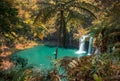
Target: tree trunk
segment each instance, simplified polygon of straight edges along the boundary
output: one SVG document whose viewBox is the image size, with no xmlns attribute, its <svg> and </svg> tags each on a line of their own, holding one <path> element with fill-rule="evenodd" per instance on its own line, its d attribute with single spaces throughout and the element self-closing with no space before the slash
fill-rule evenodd
<svg viewBox="0 0 120 81">
<path fill-rule="evenodd" d="M 62 41 L 63 43 L 63 47 L 66 48 L 67 46 L 66 42 L 67 40 L 67 32 L 65 20 L 64 18 L 63 21 L 64 19 L 63 24 L 63 37 Z"/>
<path fill-rule="evenodd" d="M 64 15 L 64 11 L 62 10 L 59 12 L 61 13 L 60 22 L 60 27 L 61 29 L 60 34 L 61 32 L 62 45 L 64 47 L 66 47 L 66 31 L 67 33 L 66 29 L 66 25 Z"/>
<path fill-rule="evenodd" d="M 57 59 L 58 55 L 58 50 L 60 39 L 60 26 L 57 31 L 57 37 L 58 37 L 56 45 L 56 50 L 55 55 L 55 59 Z"/>
<path fill-rule="evenodd" d="M 66 47 L 66 25 L 64 15 L 64 11 L 62 9 L 60 12 L 60 26 L 57 30 L 57 37 L 58 37 L 56 46 L 55 59 L 57 59 L 58 55 L 58 50 L 59 44 L 62 38 L 62 46 L 65 47 Z"/>
</svg>

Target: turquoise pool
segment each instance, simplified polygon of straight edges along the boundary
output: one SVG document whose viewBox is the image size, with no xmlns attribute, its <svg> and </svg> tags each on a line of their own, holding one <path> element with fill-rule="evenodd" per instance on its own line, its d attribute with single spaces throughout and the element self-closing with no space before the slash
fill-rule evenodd
<svg viewBox="0 0 120 81">
<path fill-rule="evenodd" d="M 54 55 L 56 48 L 57 47 L 51 46 L 46 46 L 42 45 L 44 46 L 36 46 L 32 48 L 17 52 L 14 54 L 13 55 L 13 56 L 16 55 L 19 57 L 21 57 L 27 59 L 28 65 L 32 65 L 37 66 L 42 68 L 45 67 L 43 68 L 48 68 L 52 67 L 51 62 L 52 60 L 50 59 L 54 59 Z M 59 48 L 58 51 L 58 58 L 62 58 L 66 56 L 73 57 L 77 57 L 84 56 L 84 54 L 75 54 L 75 52 L 79 49 L 75 49 L 65 48 L 67 49 L 63 48 Z"/>
</svg>

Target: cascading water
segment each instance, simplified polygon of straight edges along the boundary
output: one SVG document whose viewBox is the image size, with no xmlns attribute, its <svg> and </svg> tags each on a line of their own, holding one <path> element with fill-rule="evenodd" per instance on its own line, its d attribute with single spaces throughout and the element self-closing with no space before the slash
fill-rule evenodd
<svg viewBox="0 0 120 81">
<path fill-rule="evenodd" d="M 90 55 L 92 53 L 92 49 L 93 37 L 90 37 L 90 34 L 82 36 L 79 40 L 79 50 L 76 52 L 74 53 L 79 54 L 85 54 Z M 88 45 L 89 44 L 88 46 L 87 44 L 87 49 L 85 48 L 86 42 L 86 38 L 88 38 L 89 37 Z"/>
<path fill-rule="evenodd" d="M 79 50 L 75 53 L 77 54 L 81 54 L 86 53 L 85 48 L 85 38 L 88 36 L 82 36 L 79 40 Z"/>
<path fill-rule="evenodd" d="M 89 56 L 92 52 L 92 49 L 93 37 L 90 37 L 89 42 L 88 54 Z"/>
</svg>

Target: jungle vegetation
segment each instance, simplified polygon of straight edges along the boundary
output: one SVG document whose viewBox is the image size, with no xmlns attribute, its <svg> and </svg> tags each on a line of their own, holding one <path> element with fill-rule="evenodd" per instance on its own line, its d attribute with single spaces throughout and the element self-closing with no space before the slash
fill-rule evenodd
<svg viewBox="0 0 120 81">
<path fill-rule="evenodd" d="M 23 0 L 0 0 L 0 81 L 60 81 L 60 79 L 68 81 L 119 81 L 120 79 L 120 38 L 119 40 L 120 34 L 120 1 L 118 0 Z M 14 68 L 10 68 L 6 70 L 3 68 L 2 63 L 6 61 L 6 60 L 11 62 L 9 58 L 9 57 L 6 56 L 6 52 L 10 51 L 12 55 L 12 53 L 18 50 L 17 47 L 18 45 L 22 45 L 22 48 L 25 49 L 24 47 L 28 46 L 28 43 L 32 43 L 34 42 L 38 44 L 43 43 L 47 41 L 51 43 L 52 41 L 56 47 L 57 45 L 56 54 L 57 55 L 58 46 L 67 47 L 71 46 L 76 47 L 77 47 L 78 41 L 79 37 L 88 33 L 92 33 L 92 36 L 96 39 L 94 42 L 94 47 L 96 47 L 100 48 L 101 52 L 101 54 L 82 57 L 80 59 L 74 58 L 69 58 L 57 59 L 56 55 L 55 66 L 56 68 L 52 70 L 46 72 L 42 71 L 37 73 L 33 66 L 27 67 L 26 66 L 27 60 L 20 58 L 16 58 L 21 61 L 17 63 L 13 63 L 15 67 L 17 67 L 17 64 L 21 64 L 21 68 Z M 65 70 L 64 74 L 59 74 L 58 72 L 60 68 L 64 68 Z M 7 48 L 8 50 L 4 50 Z"/>
</svg>

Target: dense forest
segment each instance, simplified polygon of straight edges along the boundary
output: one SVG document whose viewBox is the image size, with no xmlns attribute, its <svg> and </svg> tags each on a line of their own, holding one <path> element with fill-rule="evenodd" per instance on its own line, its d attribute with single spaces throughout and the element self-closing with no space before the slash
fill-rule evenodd
<svg viewBox="0 0 120 81">
<path fill-rule="evenodd" d="M 120 79 L 120 38 L 119 40 L 120 34 L 120 0 L 0 0 L 0 81 L 119 81 Z M 12 55 L 17 52 L 27 49 L 31 48 L 39 45 L 47 45 L 56 47 L 55 54 L 55 58 L 53 64 L 54 68 L 46 71 L 39 71 L 35 70 L 33 66 L 26 66 L 27 63 L 25 59 L 17 57 L 17 62 L 13 62 L 10 57 Z M 99 54 L 94 54 L 94 53 L 89 56 L 84 56 L 79 58 L 73 57 L 65 57 L 61 59 L 58 58 L 59 47 L 67 49 L 67 48 L 71 48 L 78 49 L 79 47 L 79 38 L 86 34 L 90 34 L 94 39 L 93 44 L 93 48 L 100 50 Z M 60 75 L 59 70 L 64 68 L 65 72 Z M 16 67 L 21 64 L 20 68 Z"/>
</svg>

